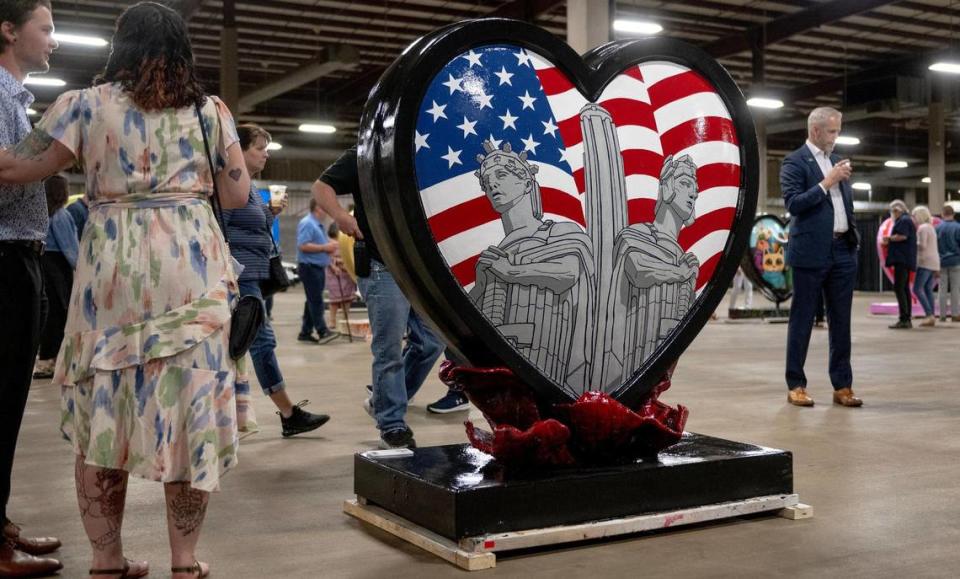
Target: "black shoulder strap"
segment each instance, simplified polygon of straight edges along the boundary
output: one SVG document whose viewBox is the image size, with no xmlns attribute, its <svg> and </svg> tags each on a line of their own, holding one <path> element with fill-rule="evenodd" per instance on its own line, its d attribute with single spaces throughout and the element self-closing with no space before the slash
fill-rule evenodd
<svg viewBox="0 0 960 579">
<path fill-rule="evenodd" d="M 229 244 L 227 230 L 224 223 L 219 197 L 219 192 L 217 184 L 216 174 L 210 150 L 206 127 L 199 103 L 195 103 L 195 110 L 200 126 L 206 156 L 210 169 L 214 192 L 211 198 L 211 203 L 214 210 L 214 214 L 226 243 Z"/>
</svg>

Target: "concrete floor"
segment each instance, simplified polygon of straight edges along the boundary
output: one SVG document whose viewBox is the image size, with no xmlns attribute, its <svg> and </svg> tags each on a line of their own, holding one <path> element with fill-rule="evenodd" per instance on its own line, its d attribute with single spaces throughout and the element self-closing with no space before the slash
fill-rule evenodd
<svg viewBox="0 0 960 579">
<path fill-rule="evenodd" d="M 603 542 L 501 556 L 496 569 L 479 572 L 482 577 L 955 577 L 960 563 L 960 378 L 960 323 L 904 332 L 886 330 L 889 319 L 868 316 L 868 306 L 878 295 L 862 295 L 855 298 L 854 344 L 855 391 L 866 400 L 862 409 L 832 407 L 826 371 L 827 332 L 815 331 L 807 367 L 815 408 L 788 407 L 782 378 L 786 324 L 712 322 L 682 358 L 666 401 L 691 407 L 687 430 L 794 451 L 795 488 L 803 501 L 815 506 L 815 518 L 796 522 L 769 516 L 735 520 Z M 375 445 L 378 434 L 360 404 L 369 376 L 370 353 L 365 342 L 306 345 L 295 341 L 303 295 L 298 289 L 279 296 L 274 314 L 280 343 L 280 360 L 293 400 L 311 399 L 310 410 L 331 413 L 333 421 L 314 434 L 284 440 L 269 400 L 255 392 L 254 401 L 263 431 L 243 441 L 240 462 L 211 502 L 200 550 L 218 578 L 410 577 L 464 577 L 467 573 L 341 513 L 342 500 L 352 498 L 352 454 Z M 28 530 L 63 538 L 64 577 L 86 577 L 88 549 L 75 505 L 71 449 L 57 435 L 59 395 L 45 380 L 33 385 L 18 452 L 10 514 Z M 128 556 L 150 559 L 156 577 L 169 576 L 161 486 L 131 479 L 123 539 Z M 465 442 L 462 414 L 444 417 L 429 416 L 423 408 L 445 390 L 434 375 L 409 408 L 409 421 L 421 445 Z"/>
</svg>

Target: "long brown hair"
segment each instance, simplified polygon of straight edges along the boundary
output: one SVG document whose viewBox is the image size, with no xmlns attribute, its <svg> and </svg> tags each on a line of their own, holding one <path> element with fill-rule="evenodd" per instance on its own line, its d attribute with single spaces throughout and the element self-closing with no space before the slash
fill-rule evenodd
<svg viewBox="0 0 960 579">
<path fill-rule="evenodd" d="M 124 11 L 117 21 L 111 52 L 105 68 L 94 80 L 94 85 L 118 82 L 138 107 L 146 111 L 154 111 L 166 108 L 182 108 L 204 103 L 205 98 L 202 86 L 197 78 L 192 48 L 184 21 L 176 11 L 155 2 L 140 2 Z"/>
</svg>

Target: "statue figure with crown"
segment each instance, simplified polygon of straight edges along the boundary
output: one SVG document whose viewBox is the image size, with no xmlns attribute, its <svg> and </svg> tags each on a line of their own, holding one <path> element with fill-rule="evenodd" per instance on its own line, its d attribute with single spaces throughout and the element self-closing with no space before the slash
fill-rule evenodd
<svg viewBox="0 0 960 579">
<path fill-rule="evenodd" d="M 504 236 L 498 244 L 483 251 L 476 266 L 476 282 L 470 293 L 470 298 L 499 331 L 525 356 L 575 396 L 588 389 L 590 377 L 590 344 L 592 339 L 595 273 L 589 238 L 582 227 L 574 223 L 544 220 L 540 189 L 535 177 L 538 167 L 528 162 L 525 152 L 515 153 L 508 142 L 500 149 L 490 142 L 483 144 L 486 154 L 477 156 L 480 167 L 475 173 L 488 200 L 501 217 Z"/>
</svg>

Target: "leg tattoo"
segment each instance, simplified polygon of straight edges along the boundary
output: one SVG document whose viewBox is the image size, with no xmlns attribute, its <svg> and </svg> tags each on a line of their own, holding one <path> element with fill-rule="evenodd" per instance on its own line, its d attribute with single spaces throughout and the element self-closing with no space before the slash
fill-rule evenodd
<svg viewBox="0 0 960 579">
<path fill-rule="evenodd" d="M 105 551 L 120 542 L 122 517 L 124 509 L 127 477 L 124 471 L 86 466 L 80 457 L 76 464 L 76 479 L 78 503 L 83 521 L 93 548 L 98 551 Z"/>
<path fill-rule="evenodd" d="M 205 492 L 192 489 L 188 483 L 180 483 L 177 493 L 169 503 L 169 515 L 172 519 L 176 528 L 185 536 L 199 530 L 204 518 L 207 504 Z"/>
</svg>

